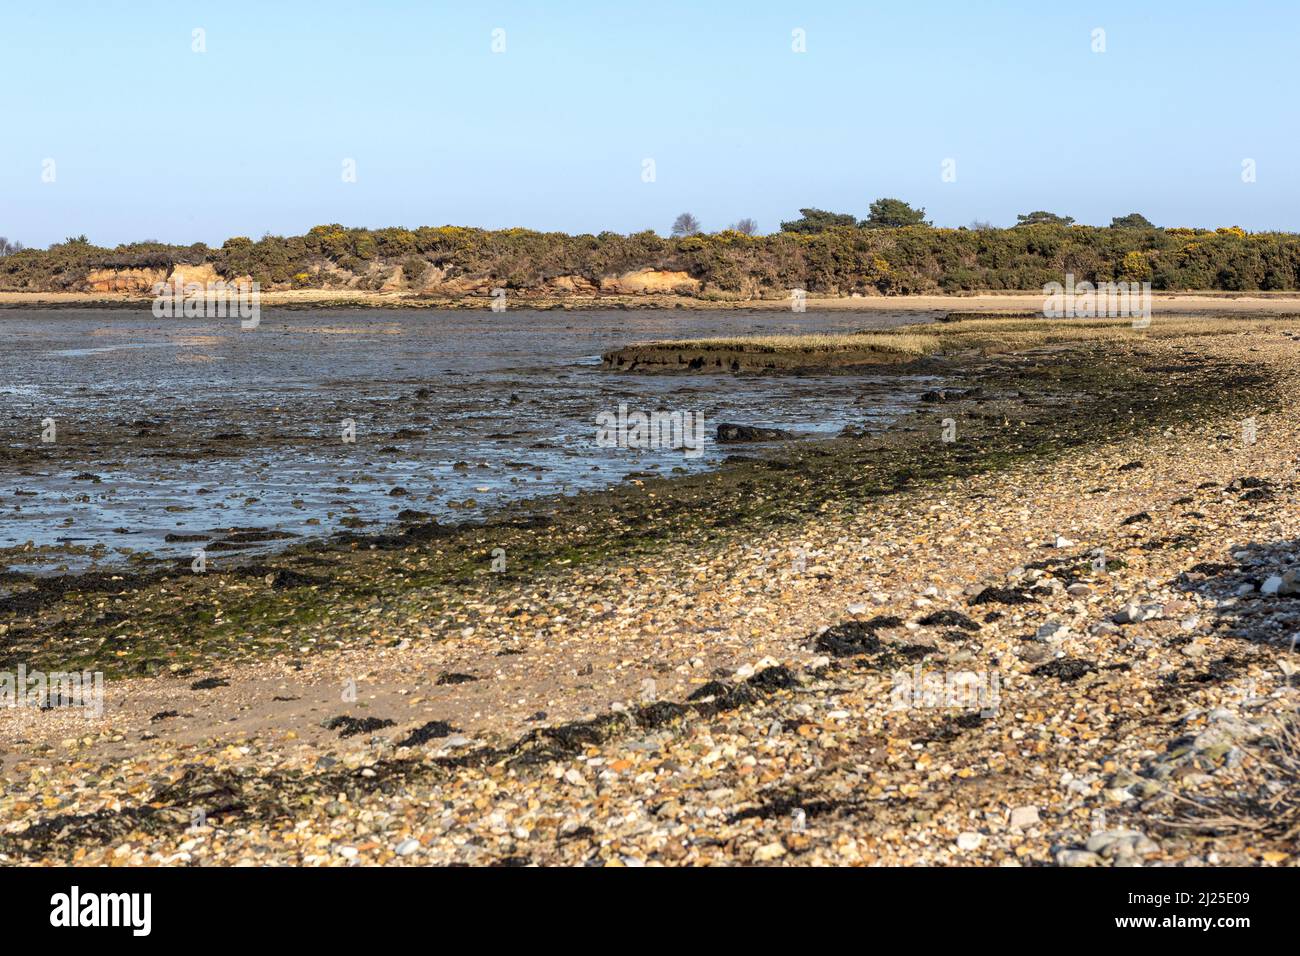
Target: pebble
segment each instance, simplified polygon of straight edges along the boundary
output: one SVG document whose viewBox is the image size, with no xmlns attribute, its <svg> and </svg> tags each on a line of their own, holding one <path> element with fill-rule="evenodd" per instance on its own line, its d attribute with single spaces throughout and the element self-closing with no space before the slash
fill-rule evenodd
<svg viewBox="0 0 1300 956">
<path fill-rule="evenodd" d="M 1039 811 L 1036 806 L 1022 806 L 1011 810 L 1009 822 L 1012 828 L 1021 829 L 1040 823 Z"/>
</svg>

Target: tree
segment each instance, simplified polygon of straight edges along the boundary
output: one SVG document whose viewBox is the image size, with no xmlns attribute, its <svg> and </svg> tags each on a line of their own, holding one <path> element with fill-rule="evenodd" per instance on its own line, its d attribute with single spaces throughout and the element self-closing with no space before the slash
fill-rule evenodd
<svg viewBox="0 0 1300 956">
<path fill-rule="evenodd" d="M 701 231 L 699 222 L 694 215 L 688 212 L 684 212 L 675 219 L 672 228 L 672 237 L 683 237 L 697 234 Z"/>
<path fill-rule="evenodd" d="M 729 227 L 733 231 L 735 231 L 747 236 L 751 236 L 756 234 L 758 230 L 757 224 L 755 220 L 751 218 L 743 218 L 736 223 Z"/>
<path fill-rule="evenodd" d="M 1026 214 L 1017 215 L 1017 227 L 1043 224 L 1067 226 L 1072 224 L 1076 221 L 1071 217 L 1057 215 L 1043 210 L 1039 210 Z"/>
<path fill-rule="evenodd" d="M 11 242 L 6 237 L 0 237 L 0 257 L 7 256 L 22 251 L 24 247 L 22 243 L 17 241 Z"/>
<path fill-rule="evenodd" d="M 983 220 L 973 220 L 967 228 L 972 231 L 992 231 L 996 228 L 989 221 Z"/>
<path fill-rule="evenodd" d="M 861 224 L 866 228 L 897 228 L 916 225 L 931 225 L 925 219 L 925 208 L 915 209 L 905 202 L 894 198 L 880 198 L 871 204 L 868 218 Z"/>
<path fill-rule="evenodd" d="M 1154 224 L 1141 214 L 1135 212 L 1121 217 L 1114 217 L 1111 222 L 1110 228 L 1117 229 L 1151 229 L 1155 228 Z"/>
<path fill-rule="evenodd" d="M 819 233 L 833 227 L 852 227 L 857 225 L 857 218 L 850 214 L 839 214 L 814 208 L 800 208 L 801 219 L 781 223 L 781 230 L 785 232 L 809 234 Z"/>
</svg>

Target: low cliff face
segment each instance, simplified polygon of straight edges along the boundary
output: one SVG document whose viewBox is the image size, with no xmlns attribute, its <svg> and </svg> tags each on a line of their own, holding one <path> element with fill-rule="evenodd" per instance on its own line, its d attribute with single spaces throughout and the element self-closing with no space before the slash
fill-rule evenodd
<svg viewBox="0 0 1300 956">
<path fill-rule="evenodd" d="M 645 268 L 602 278 L 598 283 L 579 275 L 562 275 L 546 280 L 535 288 L 511 289 L 513 294 L 548 296 L 645 295 L 698 295 L 703 284 L 684 271 L 660 270 Z M 160 283 L 169 288 L 193 286 L 211 288 L 218 282 L 245 287 L 251 286 L 251 276 L 224 279 L 211 264 L 179 265 L 170 270 L 133 268 L 91 270 L 75 292 L 152 296 Z M 410 293 L 444 297 L 483 296 L 504 284 L 500 280 L 489 277 L 464 276 L 448 277 L 443 270 L 431 266 L 418 280 L 407 276 L 401 265 L 391 268 L 375 268 L 366 286 L 381 293 Z M 364 288 L 362 278 L 349 276 L 342 279 L 335 273 L 322 269 L 299 277 L 292 287 L 302 289 Z"/>
<path fill-rule="evenodd" d="M 211 264 L 204 263 L 199 265 L 178 265 L 171 269 L 149 268 L 95 269 L 89 272 L 80 287 L 73 290 L 90 293 L 106 293 L 145 296 L 152 296 L 160 284 L 170 288 L 185 287 L 196 285 L 205 289 L 214 287 L 216 283 L 223 282 L 228 286 L 250 288 L 253 280 L 248 275 L 225 280 Z"/>
<path fill-rule="evenodd" d="M 699 292 L 701 283 L 684 271 L 663 271 L 652 269 L 643 269 L 626 273 L 622 275 L 603 278 L 600 283 L 600 291 L 615 294 L 681 294 L 692 295 Z"/>
<path fill-rule="evenodd" d="M 166 269 L 95 269 L 87 275 L 82 291 L 102 293 L 150 294 L 157 283 L 165 281 L 169 275 Z"/>
</svg>

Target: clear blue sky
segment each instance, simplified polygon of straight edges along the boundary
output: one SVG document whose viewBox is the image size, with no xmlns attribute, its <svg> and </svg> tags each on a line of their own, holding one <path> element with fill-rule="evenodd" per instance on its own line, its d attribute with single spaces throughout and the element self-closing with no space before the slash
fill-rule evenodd
<svg viewBox="0 0 1300 956">
<path fill-rule="evenodd" d="M 1010 224 L 1017 213 L 1044 208 L 1098 224 L 1137 209 L 1159 224 L 1300 230 L 1299 4 L 1284 2 L 988 2 L 957 0 L 898 2 L 485 2 L 46 2 L 5 5 L 0 43 L 6 90 L 0 149 L 0 234 L 40 247 L 80 232 L 105 245 L 141 239 L 218 244 L 230 235 L 294 234 L 328 221 L 361 226 L 457 224 L 585 232 L 667 230 L 676 214 L 690 209 L 710 231 L 749 215 L 767 232 L 808 205 L 865 215 L 872 198 L 893 195 L 925 207 L 937 225 Z M 193 29 L 205 29 L 207 53 L 191 52 Z M 940 180 L 945 158 L 956 159 L 956 183 Z M 357 182 L 342 182 L 343 159 L 356 160 Z M 790 49 L 795 28 L 806 30 L 807 53 Z M 1257 182 L 1241 182 L 1245 158 L 1256 160 Z M 1096 27 L 1105 29 L 1106 53 L 1091 52 Z M 491 52 L 495 28 L 505 29 L 506 52 Z M 656 161 L 656 182 L 641 181 L 645 158 Z M 55 160 L 55 183 L 40 181 L 45 159 Z"/>
</svg>

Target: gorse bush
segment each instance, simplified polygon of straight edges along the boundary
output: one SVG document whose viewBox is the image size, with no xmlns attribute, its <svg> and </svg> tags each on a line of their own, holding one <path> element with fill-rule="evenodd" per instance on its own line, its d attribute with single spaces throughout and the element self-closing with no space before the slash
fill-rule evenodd
<svg viewBox="0 0 1300 956">
<path fill-rule="evenodd" d="M 210 264 L 223 278 L 252 277 L 266 289 L 304 287 L 378 289 L 400 265 L 408 287 L 444 281 L 466 278 L 525 292 L 546 290 L 548 282 L 562 276 L 579 277 L 597 285 L 603 278 L 643 269 L 682 271 L 700 282 L 702 295 L 726 297 L 783 296 L 796 287 L 817 295 L 1037 290 L 1071 272 L 1078 281 L 1150 281 L 1156 290 L 1300 290 L 1300 234 L 1247 232 L 1235 227 L 1216 230 L 1142 227 L 1134 217 L 1122 217 L 1113 229 L 1046 222 L 1003 229 L 943 229 L 920 225 L 866 228 L 847 215 L 809 209 L 774 235 L 749 235 L 737 230 L 664 238 L 654 233 L 575 235 L 518 229 L 492 231 L 453 226 L 367 230 L 334 224 L 318 226 L 302 236 L 233 237 L 218 249 L 145 242 L 103 249 L 79 237 L 44 250 L 22 249 L 0 258 L 0 289 L 40 291 L 78 290 L 94 269 L 140 269 L 167 272 L 179 265 Z"/>
</svg>

